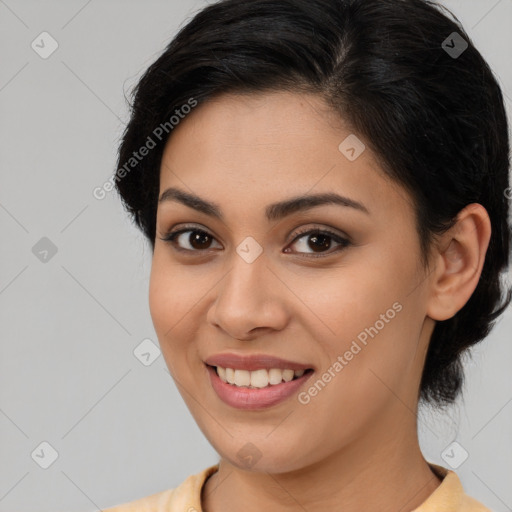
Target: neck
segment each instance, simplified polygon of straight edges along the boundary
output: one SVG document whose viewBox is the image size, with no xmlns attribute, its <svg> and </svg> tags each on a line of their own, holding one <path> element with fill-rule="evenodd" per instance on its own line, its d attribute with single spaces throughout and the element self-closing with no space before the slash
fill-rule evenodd
<svg viewBox="0 0 512 512">
<path fill-rule="evenodd" d="M 402 404 L 389 417 L 388 422 L 374 421 L 366 432 L 359 432 L 356 438 L 328 457 L 300 469 L 285 473 L 258 472 L 256 467 L 250 471 L 238 467 L 225 459 L 221 459 L 218 471 L 207 480 L 202 493 L 203 512 L 233 512 L 237 511 L 254 512 L 265 510 L 285 512 L 303 509 L 309 512 L 318 512 L 328 510 L 350 512 L 371 511 L 380 512 L 410 512 L 423 503 L 442 482 L 432 471 L 421 453 L 417 436 L 416 415 Z"/>
</svg>

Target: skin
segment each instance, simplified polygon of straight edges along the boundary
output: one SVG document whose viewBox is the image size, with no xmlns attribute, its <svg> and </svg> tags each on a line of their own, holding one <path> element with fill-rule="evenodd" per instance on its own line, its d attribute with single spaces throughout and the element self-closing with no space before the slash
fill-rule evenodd
<svg viewBox="0 0 512 512">
<path fill-rule="evenodd" d="M 457 225 L 438 239 L 429 256 L 429 268 L 423 267 L 411 196 L 384 175 L 369 147 L 354 161 L 349 161 L 337 147 L 352 132 L 317 96 L 282 92 L 221 96 L 195 108 L 174 130 L 162 157 L 160 193 L 172 186 L 217 203 L 224 215 L 224 222 L 174 201 L 160 201 L 157 213 L 157 232 L 150 281 L 150 311 L 167 366 L 196 422 L 221 457 L 219 471 L 207 480 L 201 497 L 204 512 L 280 510 L 340 511 L 413 511 L 441 484 L 420 452 L 417 434 L 418 390 L 427 347 L 436 321 L 452 317 L 468 300 L 478 281 L 490 235 L 490 221 L 484 208 L 473 203 L 461 212 Z M 263 353 L 308 364 L 315 370 L 304 391 L 344 354 L 360 332 L 373 325 L 397 301 L 402 309 L 306 406 L 294 396 L 279 404 L 260 411 L 243 411 L 224 404 L 213 391 L 203 360 L 222 351 L 244 354 Z M 337 205 L 324 205 L 269 223 L 264 215 L 266 205 L 298 195 L 334 191 L 363 204 L 370 213 Z M 343 249 L 332 237 L 330 247 L 317 249 L 310 235 L 295 236 L 299 227 L 331 229 L 352 243 Z M 185 229 L 185 223 L 212 235 L 203 245 L 190 246 L 190 231 L 175 240 L 175 246 L 162 240 L 170 229 Z M 264 249 L 261 255 L 249 265 L 235 249 L 249 235 Z M 239 460 L 236 453 L 250 441 L 262 456 L 251 468 Z M 190 249 L 189 253 L 177 251 L 176 246 Z"/>
</svg>

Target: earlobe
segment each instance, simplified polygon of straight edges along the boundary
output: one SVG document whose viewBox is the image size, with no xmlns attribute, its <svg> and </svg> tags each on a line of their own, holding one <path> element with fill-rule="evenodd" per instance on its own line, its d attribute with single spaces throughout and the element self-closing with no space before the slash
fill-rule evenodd
<svg viewBox="0 0 512 512">
<path fill-rule="evenodd" d="M 446 320 L 454 316 L 467 302 L 477 286 L 482 270 L 491 234 L 491 223 L 487 212 L 483 206 L 473 202 L 458 213 L 456 224 L 441 236 L 438 245 L 434 252 L 433 264 L 434 268 L 430 282 L 430 291 L 426 314 L 431 318 L 439 321 Z"/>
</svg>

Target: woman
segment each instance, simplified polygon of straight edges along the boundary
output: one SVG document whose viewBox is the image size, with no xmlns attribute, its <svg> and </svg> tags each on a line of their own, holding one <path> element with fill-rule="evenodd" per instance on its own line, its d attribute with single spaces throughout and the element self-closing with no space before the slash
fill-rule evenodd
<svg viewBox="0 0 512 512">
<path fill-rule="evenodd" d="M 417 413 L 420 402 L 446 408 L 460 394 L 463 377 L 460 354 L 484 338 L 511 298 L 498 279 L 508 263 L 510 227 L 507 223 L 509 152 L 507 124 L 501 91 L 491 71 L 461 26 L 435 5 L 422 0 L 227 0 L 205 7 L 178 34 L 138 83 L 130 121 L 120 147 L 116 185 L 125 205 L 153 247 L 149 300 L 152 318 L 168 368 L 199 427 L 220 456 L 220 463 L 188 478 L 178 487 L 107 510 L 118 512 L 135 510 L 204 512 L 318 510 L 369 511 L 486 511 L 485 506 L 466 494 L 455 472 L 425 460 L 417 441 Z"/>
</svg>

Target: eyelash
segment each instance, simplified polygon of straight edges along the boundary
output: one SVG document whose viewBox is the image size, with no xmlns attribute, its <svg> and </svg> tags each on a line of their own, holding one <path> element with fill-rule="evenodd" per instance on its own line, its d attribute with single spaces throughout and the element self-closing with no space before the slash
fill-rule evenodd
<svg viewBox="0 0 512 512">
<path fill-rule="evenodd" d="M 295 234 L 291 244 L 295 243 L 306 235 L 325 235 L 341 245 L 341 246 L 337 251 L 314 254 L 316 253 L 298 253 L 301 254 L 307 254 L 302 257 L 311 258 L 319 258 L 331 256 L 333 254 L 341 251 L 351 245 L 351 242 L 346 238 L 341 237 L 340 235 L 326 229 L 315 228 L 306 229 L 300 230 Z M 200 250 L 196 250 L 184 249 L 177 246 L 175 242 L 176 238 L 182 234 L 189 232 L 193 232 L 208 236 L 213 239 L 216 239 L 208 232 L 193 226 L 186 226 L 183 228 L 175 231 L 171 231 L 159 239 L 171 244 L 175 250 L 182 252 L 195 253 L 207 252 L 210 249 Z"/>
</svg>

